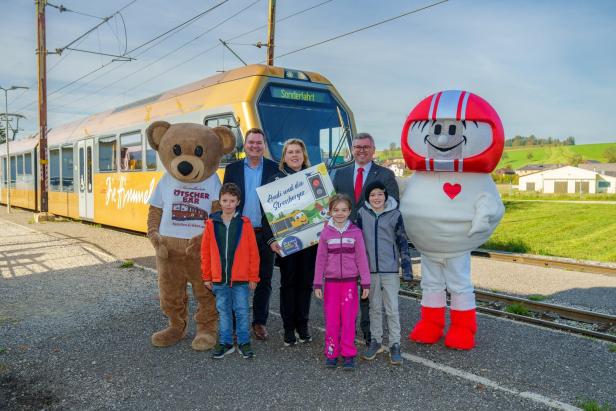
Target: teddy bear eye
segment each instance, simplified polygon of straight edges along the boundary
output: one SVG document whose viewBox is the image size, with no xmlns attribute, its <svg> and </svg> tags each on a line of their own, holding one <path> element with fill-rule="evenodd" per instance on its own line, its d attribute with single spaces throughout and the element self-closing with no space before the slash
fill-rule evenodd
<svg viewBox="0 0 616 411">
<path fill-rule="evenodd" d="M 176 145 L 173 146 L 173 150 L 174 154 L 178 156 L 181 155 L 182 151 L 181 146 L 176 144 Z"/>
<path fill-rule="evenodd" d="M 201 157 L 203 153 L 203 148 L 201 146 L 197 146 L 194 151 L 194 154 L 199 157 Z"/>
</svg>

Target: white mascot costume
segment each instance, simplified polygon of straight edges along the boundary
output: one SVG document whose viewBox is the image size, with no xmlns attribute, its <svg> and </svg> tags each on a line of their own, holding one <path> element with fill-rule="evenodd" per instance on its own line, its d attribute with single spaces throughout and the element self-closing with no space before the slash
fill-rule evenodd
<svg viewBox="0 0 616 411">
<path fill-rule="evenodd" d="M 409 238 L 421 254 L 421 318 L 409 335 L 412 341 L 428 344 L 436 343 L 442 337 L 445 324 L 446 290 L 451 294 L 450 324 L 444 344 L 452 349 L 471 350 L 475 344 L 476 323 L 475 298 L 470 271 L 470 252 L 487 241 L 504 214 L 504 207 L 490 173 L 501 159 L 504 143 L 504 130 L 496 111 L 483 99 L 475 94 L 464 91 L 449 90 L 436 93 L 422 100 L 410 113 L 406 120 L 401 137 L 402 152 L 407 166 L 416 172 L 410 177 L 401 202 L 400 209 Z"/>
</svg>

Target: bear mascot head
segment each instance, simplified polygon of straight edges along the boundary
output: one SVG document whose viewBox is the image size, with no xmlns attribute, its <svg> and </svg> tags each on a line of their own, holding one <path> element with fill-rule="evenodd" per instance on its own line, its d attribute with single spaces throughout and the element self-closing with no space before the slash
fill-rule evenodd
<svg viewBox="0 0 616 411">
<path fill-rule="evenodd" d="M 151 338 L 153 346 L 164 347 L 174 345 L 186 335 L 188 327 L 188 305 L 187 284 L 191 283 L 193 293 L 198 305 L 194 318 L 196 325 L 196 334 L 192 342 L 192 348 L 201 351 L 212 348 L 216 344 L 217 328 L 217 313 L 213 294 L 202 284 L 200 268 L 200 243 L 206 220 L 213 209 L 218 207 L 218 195 L 221 185 L 220 180 L 216 172 L 222 157 L 235 149 L 235 137 L 227 127 L 212 128 L 192 123 L 171 124 L 164 121 L 156 121 L 147 128 L 146 132 L 150 146 L 157 151 L 166 172 L 158 183 L 151 198 L 148 216 L 148 236 L 156 251 L 157 268 L 159 277 L 160 306 L 169 322 L 168 327 L 153 334 Z"/>
</svg>

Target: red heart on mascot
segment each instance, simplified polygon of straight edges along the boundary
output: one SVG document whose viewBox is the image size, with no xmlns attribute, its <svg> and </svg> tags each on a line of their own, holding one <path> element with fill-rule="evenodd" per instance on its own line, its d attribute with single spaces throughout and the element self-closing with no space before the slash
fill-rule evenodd
<svg viewBox="0 0 616 411">
<path fill-rule="evenodd" d="M 457 183 L 455 184 L 446 183 L 442 186 L 444 191 L 450 199 L 454 199 L 461 191 L 461 185 Z"/>
</svg>

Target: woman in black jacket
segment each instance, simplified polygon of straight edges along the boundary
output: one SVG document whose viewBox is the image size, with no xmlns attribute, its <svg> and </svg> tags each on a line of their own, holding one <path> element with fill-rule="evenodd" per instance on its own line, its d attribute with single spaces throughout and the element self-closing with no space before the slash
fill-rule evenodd
<svg viewBox="0 0 616 411">
<path fill-rule="evenodd" d="M 281 257 L 281 248 L 273 235 L 270 227 L 265 217 L 263 219 L 264 237 L 273 251 L 278 254 L 278 261 L 281 274 L 280 307 L 284 330 L 284 346 L 294 346 L 297 342 L 295 331 L 296 331 L 302 344 L 312 340 L 308 327 L 309 313 L 311 299 L 317 245 L 309 247 L 285 257 Z M 307 151 L 304 142 L 298 139 L 289 139 L 284 144 L 278 173 L 270 178 L 268 183 L 295 173 L 304 169 L 310 167 Z"/>
</svg>

